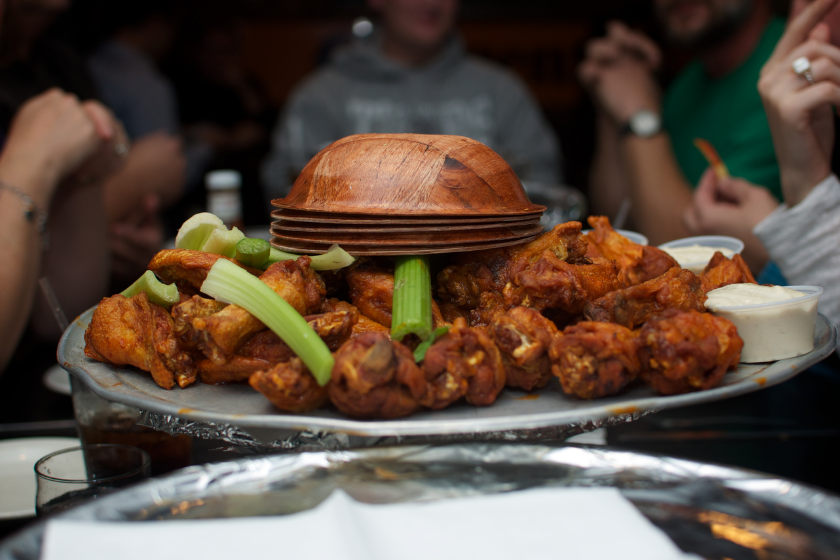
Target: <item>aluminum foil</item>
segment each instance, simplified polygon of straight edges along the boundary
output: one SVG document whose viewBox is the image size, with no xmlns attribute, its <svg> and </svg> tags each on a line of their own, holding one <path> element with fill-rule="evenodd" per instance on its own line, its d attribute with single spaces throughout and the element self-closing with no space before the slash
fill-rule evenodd
<svg viewBox="0 0 840 560">
<path fill-rule="evenodd" d="M 616 487 L 684 550 L 712 559 L 840 559 L 840 497 L 806 486 L 755 472 L 606 448 L 511 444 L 468 444 L 460 445 L 397 447 L 251 457 L 235 461 L 188 468 L 111 495 L 56 516 L 63 519 L 142 522 L 156 520 L 222 518 L 289 514 L 313 508 L 339 487 L 359 501 L 370 503 L 416 502 L 547 487 Z M 39 557 L 44 520 L 0 544 L 0 560 L 34 560 Z"/>
<path fill-rule="evenodd" d="M 659 410 L 648 410 L 565 425 L 525 430 L 515 430 L 459 434 L 419 436 L 393 436 L 371 437 L 355 436 L 340 432 L 298 431 L 271 429 L 247 428 L 224 423 L 193 420 L 170 415 L 144 411 L 137 420 L 137 424 L 175 435 L 185 434 L 203 439 L 214 440 L 227 445 L 224 450 L 245 453 L 268 453 L 281 451 L 302 452 L 332 451 L 344 449 L 412 445 L 477 442 L 521 442 L 562 441 L 578 434 L 637 420 Z"/>
</svg>

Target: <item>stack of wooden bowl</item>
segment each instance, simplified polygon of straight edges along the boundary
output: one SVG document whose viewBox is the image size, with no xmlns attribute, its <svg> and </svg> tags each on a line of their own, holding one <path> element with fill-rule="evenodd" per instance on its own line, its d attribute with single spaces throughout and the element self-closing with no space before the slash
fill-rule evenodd
<svg viewBox="0 0 840 560">
<path fill-rule="evenodd" d="M 529 201 L 516 174 L 502 158 L 487 146 L 465 137 L 409 134 L 365 134 L 346 137 L 333 143 L 317 154 L 301 172 L 287 198 L 273 200 L 272 246 L 295 253 L 320 254 L 336 243 L 353 255 L 388 255 L 444 253 L 479 250 L 524 243 L 544 231 L 539 221 L 545 208 Z"/>
</svg>

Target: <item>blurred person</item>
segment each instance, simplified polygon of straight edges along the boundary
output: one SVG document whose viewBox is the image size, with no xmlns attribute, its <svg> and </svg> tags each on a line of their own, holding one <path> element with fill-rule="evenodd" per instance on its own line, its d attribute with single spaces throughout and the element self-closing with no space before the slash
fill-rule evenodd
<svg viewBox="0 0 840 560">
<path fill-rule="evenodd" d="M 263 179 L 272 198 L 285 196 L 296 176 L 311 157 L 330 143 L 348 135 L 364 133 L 406 133 L 462 135 L 480 141 L 496 151 L 508 161 L 523 181 L 557 184 L 562 180 L 558 142 L 531 94 L 513 73 L 490 62 L 468 55 L 454 29 L 458 6 L 458 0 L 368 0 L 368 5 L 380 15 L 380 23 L 371 35 L 335 52 L 327 66 L 310 76 L 294 90 L 274 135 L 272 151 L 263 165 Z"/>
<path fill-rule="evenodd" d="M 668 42 L 697 52 L 697 58 L 684 68 L 663 94 L 656 77 L 662 57 L 659 47 L 645 36 L 616 21 L 609 24 L 606 37 L 591 42 L 578 73 L 593 97 L 598 111 L 598 139 L 591 172 L 590 196 L 594 211 L 615 217 L 623 204 L 628 205 L 633 227 L 648 236 L 654 245 L 689 235 L 680 217 L 691 203 L 692 191 L 708 164 L 693 144 L 695 138 L 705 138 L 715 146 L 733 175 L 745 177 L 768 188 L 777 199 L 781 199 L 779 172 L 762 103 L 755 88 L 760 70 L 785 28 L 782 18 L 774 17 L 769 0 L 654 0 L 656 11 Z M 744 259 L 758 273 L 767 261 L 766 251 L 748 228 L 729 230 L 706 229 L 703 233 L 734 234 L 745 242 Z"/>
<path fill-rule="evenodd" d="M 176 90 L 182 130 L 187 141 L 207 146 L 212 154 L 206 169 L 233 169 L 241 172 L 243 217 L 246 225 L 260 225 L 268 222 L 268 210 L 259 175 L 259 165 L 269 149 L 269 135 L 275 120 L 275 112 L 270 108 L 264 91 L 243 65 L 241 57 L 241 30 L 232 9 L 228 5 L 223 12 L 209 15 L 196 21 L 194 25 L 186 25 L 182 38 L 183 49 L 176 62 L 168 71 Z M 194 200 L 193 205 L 205 207 L 204 201 Z M 197 200 L 202 193 L 195 193 L 191 197 Z"/>
<path fill-rule="evenodd" d="M 2 135 L 0 159 L 0 234 L 4 241 L 0 246 L 0 282 L 3 286 L 0 298 L 0 373 L 6 368 L 28 323 L 36 335 L 56 340 L 58 331 L 52 311 L 44 299 L 36 297 L 38 279 L 44 275 L 48 278 L 66 313 L 72 318 L 100 300 L 107 288 L 108 267 L 107 224 L 104 219 L 102 178 L 119 167 L 122 159 L 114 148 L 126 138 L 109 112 L 97 102 L 80 103 L 76 97 L 55 88 L 25 102 Z"/>
<path fill-rule="evenodd" d="M 780 205 L 761 187 L 739 178 L 719 180 L 709 171 L 703 176 L 691 206 L 683 216 L 688 227 L 698 230 L 726 223 L 737 223 L 751 229 L 764 245 L 789 282 L 794 285 L 818 285 L 824 288 L 818 307 L 835 325 L 840 324 L 840 197 L 840 183 L 836 174 L 840 167 L 836 139 L 836 107 L 840 106 L 840 7 L 837 0 L 793 0 L 791 10 L 791 22 L 772 55 L 762 69 L 758 89 L 765 106 L 779 163 L 785 203 Z M 794 62 L 804 57 L 809 63 L 808 74 L 794 70 Z"/>
<path fill-rule="evenodd" d="M 126 150 L 125 166 L 106 178 L 104 186 L 104 203 L 110 230 L 116 286 L 132 281 L 143 271 L 150 258 L 160 247 L 164 236 L 157 209 L 170 205 L 180 197 L 184 183 L 184 157 L 179 139 L 171 136 L 159 136 L 147 142 L 139 140 L 129 152 L 126 142 L 122 147 Z M 45 35 L 57 16 L 69 7 L 69 0 L 6 0 L 6 8 L 0 40 L 0 126 L 8 126 L 12 115 L 29 99 L 52 87 L 60 87 L 84 100 L 97 99 L 97 90 L 82 58 L 66 45 Z"/>
</svg>

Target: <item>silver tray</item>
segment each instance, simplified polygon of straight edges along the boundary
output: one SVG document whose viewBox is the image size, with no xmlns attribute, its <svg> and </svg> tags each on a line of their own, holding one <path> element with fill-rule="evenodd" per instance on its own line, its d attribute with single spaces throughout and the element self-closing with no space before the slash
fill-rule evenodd
<svg viewBox="0 0 840 560">
<path fill-rule="evenodd" d="M 720 386 L 710 390 L 674 396 L 658 396 L 645 386 L 637 386 L 622 395 L 590 401 L 576 399 L 565 395 L 556 384 L 532 393 L 505 389 L 492 407 L 477 407 L 460 404 L 438 411 L 419 412 L 407 418 L 391 420 L 354 420 L 328 408 L 304 414 L 287 414 L 276 410 L 267 399 L 246 385 L 215 386 L 197 383 L 184 389 L 165 390 L 156 385 L 149 374 L 134 368 L 119 368 L 89 359 L 84 354 L 84 332 L 92 314 L 93 308 L 75 320 L 65 332 L 58 345 L 58 362 L 103 398 L 182 420 L 218 423 L 246 428 L 290 430 L 294 432 L 333 433 L 365 437 L 452 435 L 527 430 L 592 423 L 592 428 L 631 420 L 655 411 L 730 398 L 783 382 L 829 355 L 835 348 L 836 330 L 829 320 L 819 314 L 816 326 L 814 351 L 800 357 L 764 364 L 745 364 L 726 374 Z"/>
<path fill-rule="evenodd" d="M 158 479 L 153 479 L 57 515 L 55 519 L 85 521 L 136 522 L 285 515 L 314 508 L 335 489 L 342 489 L 362 503 L 422 502 L 547 487 L 614 487 L 684 550 L 712 559 L 840 559 L 840 497 L 802 484 L 746 470 L 614 449 L 538 445 L 474 444 L 462 445 L 403 447 L 269 456 L 191 467 Z M 39 557 L 45 519 L 0 544 L 0 560 L 35 560 Z M 557 543 L 557 557 L 563 557 L 562 541 Z"/>
</svg>

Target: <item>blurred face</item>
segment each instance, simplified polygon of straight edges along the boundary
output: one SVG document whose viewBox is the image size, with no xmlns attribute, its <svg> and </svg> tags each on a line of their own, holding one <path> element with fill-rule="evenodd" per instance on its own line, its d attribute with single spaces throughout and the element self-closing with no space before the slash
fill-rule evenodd
<svg viewBox="0 0 840 560">
<path fill-rule="evenodd" d="M 389 35 L 405 45 L 416 49 L 431 50 L 441 45 L 454 25 L 459 0 L 369 0 L 371 7 L 379 12 Z"/>
<path fill-rule="evenodd" d="M 664 28 L 667 38 L 674 43 L 685 47 L 701 49 L 709 47 L 728 37 L 739 28 L 749 15 L 753 7 L 753 0 L 655 0 L 655 4 L 657 15 Z"/>
</svg>

